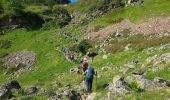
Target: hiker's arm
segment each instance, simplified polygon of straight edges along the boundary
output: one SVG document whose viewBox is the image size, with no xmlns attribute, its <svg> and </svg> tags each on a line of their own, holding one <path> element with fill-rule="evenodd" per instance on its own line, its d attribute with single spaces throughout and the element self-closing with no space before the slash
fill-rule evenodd
<svg viewBox="0 0 170 100">
<path fill-rule="evenodd" d="M 83 72 L 83 75 L 86 75 L 87 74 L 87 70 Z"/>
</svg>

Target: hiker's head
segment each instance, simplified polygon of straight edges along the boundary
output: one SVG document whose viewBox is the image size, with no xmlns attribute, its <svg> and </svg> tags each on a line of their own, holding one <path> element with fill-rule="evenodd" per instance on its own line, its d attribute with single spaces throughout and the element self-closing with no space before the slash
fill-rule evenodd
<svg viewBox="0 0 170 100">
<path fill-rule="evenodd" d="M 83 58 L 83 60 L 81 62 L 81 66 L 84 67 L 88 67 L 88 62 L 87 58 Z"/>
</svg>

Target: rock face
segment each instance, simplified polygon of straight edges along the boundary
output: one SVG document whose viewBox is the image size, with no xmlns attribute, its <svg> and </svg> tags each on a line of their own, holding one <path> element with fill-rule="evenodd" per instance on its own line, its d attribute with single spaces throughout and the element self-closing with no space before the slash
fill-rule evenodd
<svg viewBox="0 0 170 100">
<path fill-rule="evenodd" d="M 21 51 L 8 55 L 5 59 L 5 66 L 8 68 L 15 68 L 19 69 L 22 68 L 27 69 L 31 69 L 31 68 L 35 62 L 36 58 L 36 54 L 30 51 Z"/>
<path fill-rule="evenodd" d="M 4 100 L 9 99 L 12 95 L 12 94 L 11 90 L 14 89 L 20 89 L 21 88 L 18 82 L 14 80 L 10 82 L 1 86 L 0 87 L 0 100 Z"/>
<path fill-rule="evenodd" d="M 126 94 L 129 94 L 131 92 L 129 91 L 125 88 L 125 84 L 126 84 L 123 78 L 119 76 L 115 76 L 113 79 L 113 81 L 109 86 L 109 90 L 113 92 L 112 93 Z"/>
</svg>

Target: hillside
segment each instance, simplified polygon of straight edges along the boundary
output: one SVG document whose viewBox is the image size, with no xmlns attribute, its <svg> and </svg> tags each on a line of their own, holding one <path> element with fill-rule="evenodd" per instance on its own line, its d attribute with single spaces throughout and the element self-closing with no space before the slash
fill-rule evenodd
<svg viewBox="0 0 170 100">
<path fill-rule="evenodd" d="M 0 3 L 0 100 L 7 100 L 7 98 L 14 100 L 121 100 L 170 100 L 170 26 L 170 0 L 80 0 L 74 4 L 67 0 L 61 0 L 60 2 L 56 0 L 37 1 L 13 0 L 1 0 Z M 93 91 L 90 95 L 86 95 L 85 84 L 85 76 L 81 75 L 83 70 L 79 69 L 81 59 L 85 57 L 88 58 L 90 65 L 94 67 L 98 74 L 94 77 L 93 84 Z"/>
</svg>

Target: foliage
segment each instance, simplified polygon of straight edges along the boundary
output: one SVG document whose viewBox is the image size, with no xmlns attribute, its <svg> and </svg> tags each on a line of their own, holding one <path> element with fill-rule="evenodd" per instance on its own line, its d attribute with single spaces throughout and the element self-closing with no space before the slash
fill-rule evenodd
<svg viewBox="0 0 170 100">
<path fill-rule="evenodd" d="M 88 40 L 83 40 L 79 43 L 78 47 L 80 52 L 84 55 L 87 55 L 85 54 L 89 51 L 87 50 L 93 46 L 89 43 L 89 41 Z"/>
<path fill-rule="evenodd" d="M 1 40 L 0 43 L 0 48 L 2 48 L 6 49 L 11 47 L 12 41 L 6 40 Z"/>
<path fill-rule="evenodd" d="M 21 3 L 20 0 L 2 0 L 2 5 L 4 10 L 4 14 L 10 16 L 16 15 L 20 13 L 21 12 L 23 12 L 24 7 Z"/>
<path fill-rule="evenodd" d="M 141 90 L 141 87 L 139 83 L 135 80 L 131 82 L 126 85 L 126 88 L 131 91 L 138 92 L 142 91 Z"/>
</svg>

